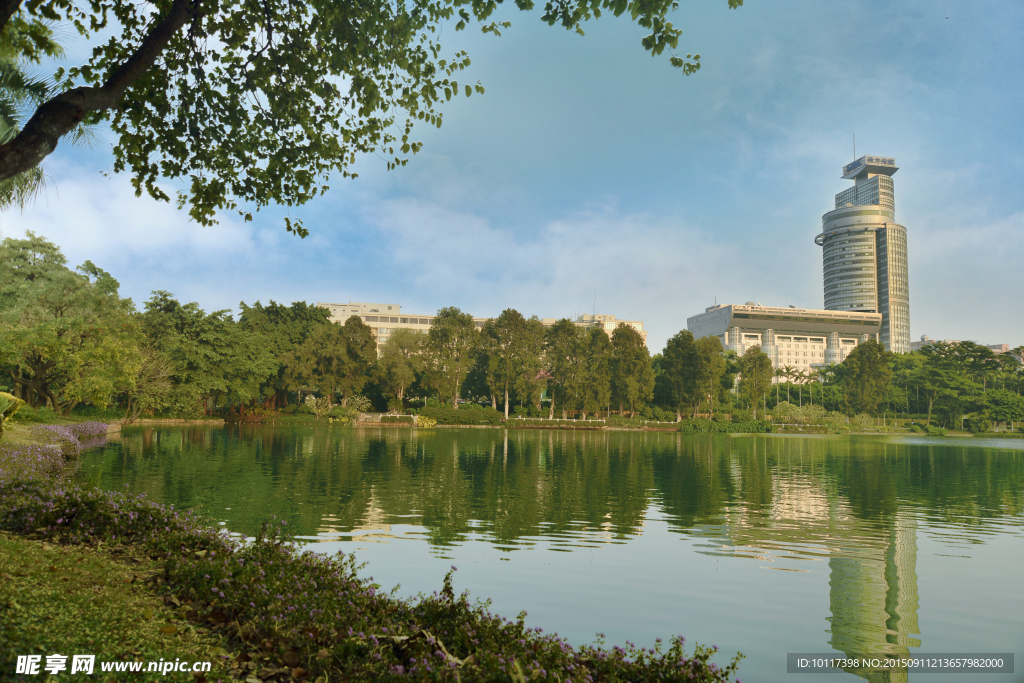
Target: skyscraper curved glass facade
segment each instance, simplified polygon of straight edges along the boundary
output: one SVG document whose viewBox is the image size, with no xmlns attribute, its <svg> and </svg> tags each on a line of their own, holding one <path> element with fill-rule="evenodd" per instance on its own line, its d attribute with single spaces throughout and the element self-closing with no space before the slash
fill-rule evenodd
<svg viewBox="0 0 1024 683">
<path fill-rule="evenodd" d="M 909 299 L 906 228 L 895 222 L 894 185 L 891 176 L 897 169 L 894 158 L 864 156 L 843 168 L 843 178 L 853 180 L 855 185 L 835 195 L 835 208 L 822 217 L 822 231 L 815 240 L 823 249 L 824 302 L 826 310 L 834 310 L 881 313 L 883 323 L 878 337 L 889 351 L 904 353 L 910 351 Z"/>
</svg>

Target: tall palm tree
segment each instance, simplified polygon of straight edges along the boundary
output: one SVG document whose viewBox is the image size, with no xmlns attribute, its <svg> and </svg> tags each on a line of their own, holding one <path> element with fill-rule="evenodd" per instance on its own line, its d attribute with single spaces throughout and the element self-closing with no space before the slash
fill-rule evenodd
<svg viewBox="0 0 1024 683">
<path fill-rule="evenodd" d="M 46 95 L 49 91 L 45 83 L 31 78 L 25 72 L 21 62 L 4 43 L 0 41 L 0 144 L 4 144 L 16 136 L 21 126 L 21 112 L 27 105 L 36 106 L 46 100 Z M 45 179 L 41 169 L 37 167 L 6 180 L 0 182 L 0 210 L 16 204 L 23 209 L 44 187 Z"/>
<path fill-rule="evenodd" d="M 784 368 L 774 368 L 774 375 L 776 378 L 776 406 L 779 402 L 779 384 L 782 382 L 778 381 L 785 375 Z"/>
<path fill-rule="evenodd" d="M 787 364 L 784 368 L 784 375 L 787 380 L 787 402 L 791 402 L 790 390 L 793 377 L 795 376 L 796 368 Z"/>
</svg>

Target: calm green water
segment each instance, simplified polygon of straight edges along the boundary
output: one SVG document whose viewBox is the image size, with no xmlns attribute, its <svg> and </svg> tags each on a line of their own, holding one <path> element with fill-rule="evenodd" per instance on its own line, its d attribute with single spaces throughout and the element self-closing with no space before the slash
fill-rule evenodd
<svg viewBox="0 0 1024 683">
<path fill-rule="evenodd" d="M 506 431 L 486 429 L 369 431 L 326 427 L 316 428 L 132 429 L 104 448 L 83 455 L 80 480 L 105 488 L 146 493 L 152 500 L 199 509 L 234 532 L 249 535 L 274 514 L 319 552 L 354 551 L 377 582 L 409 595 L 437 590 L 448 567 L 457 565 L 456 587 L 493 600 L 495 610 L 510 617 L 525 609 L 531 623 L 581 644 L 604 632 L 609 642 L 631 641 L 645 645 L 672 634 L 746 655 L 739 672 L 745 681 L 857 680 L 852 674 L 787 674 L 786 653 L 1016 653 L 1016 674 L 971 675 L 987 682 L 1024 680 L 1024 441 L 887 437 L 735 436 L 616 432 Z M 911 680 L 962 681 L 963 675 L 910 673 Z M 870 680 L 907 680 L 906 672 L 898 672 Z"/>
</svg>

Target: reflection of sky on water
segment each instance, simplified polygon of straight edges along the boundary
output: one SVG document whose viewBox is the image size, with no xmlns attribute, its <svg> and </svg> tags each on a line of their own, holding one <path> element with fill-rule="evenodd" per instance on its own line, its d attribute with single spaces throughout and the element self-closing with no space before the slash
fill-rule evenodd
<svg viewBox="0 0 1024 683">
<path fill-rule="evenodd" d="M 676 633 L 748 655 L 740 670 L 751 680 L 784 680 L 786 651 L 858 654 L 1024 650 L 1019 618 L 1024 602 L 1016 577 L 1024 552 L 1024 441 L 998 440 L 993 449 L 934 439 L 819 437 L 685 437 L 676 434 L 511 432 L 493 430 L 321 432 L 148 430 L 85 459 L 81 478 L 112 488 L 129 488 L 178 505 L 201 505 L 233 529 L 253 533 L 260 520 L 276 513 L 316 552 L 355 552 L 375 581 L 409 595 L 437 590 L 448 567 L 457 565 L 456 586 L 493 599 L 495 611 L 511 616 L 526 608 L 532 624 L 555 629 L 575 642 L 589 642 L 599 629 L 613 641 L 647 642 Z M 907 680 L 905 671 L 861 676 L 873 681 Z M 955 680 L 944 675 L 928 674 L 928 681 Z"/>
</svg>

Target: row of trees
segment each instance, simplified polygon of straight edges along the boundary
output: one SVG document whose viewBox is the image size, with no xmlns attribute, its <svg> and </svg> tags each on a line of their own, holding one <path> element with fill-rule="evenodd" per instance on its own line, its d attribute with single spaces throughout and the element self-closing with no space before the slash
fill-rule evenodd
<svg viewBox="0 0 1024 683">
<path fill-rule="evenodd" d="M 686 329 L 669 339 L 662 353 L 651 357 L 639 332 L 625 324 L 609 335 L 599 329 L 583 329 L 566 318 L 549 327 L 510 308 L 479 328 L 470 315 L 455 308 L 440 309 L 427 333 L 398 328 L 379 349 L 370 328 L 354 315 L 342 325 L 330 324 L 328 310 L 303 303 L 242 305 L 237 321 L 226 311 L 205 312 L 195 303 L 181 304 L 169 292 L 155 291 L 141 312 L 118 293 L 118 281 L 89 261 L 72 271 L 56 246 L 30 233 L 25 240 L 7 239 L 0 243 L 0 371 L 8 377 L 13 393 L 35 407 L 47 406 L 65 415 L 81 403 L 122 406 L 130 418 L 153 410 L 182 415 L 275 410 L 311 394 L 347 405 L 355 396 L 368 395 L 379 409 L 403 410 L 410 399 L 434 399 L 458 407 L 461 400 L 488 401 L 507 415 L 516 403 L 540 415 L 545 392 L 547 417 L 583 416 L 614 410 L 631 415 L 656 409 L 658 417 L 750 409 L 754 416 L 793 395 L 849 414 L 886 412 L 937 413 L 946 422 L 1024 420 L 1021 365 L 1015 358 L 968 342 L 930 346 L 917 353 L 893 355 L 873 340 L 858 346 L 842 364 L 818 371 L 812 383 L 773 385 L 773 379 L 796 379 L 754 346 L 740 357 L 724 352 L 717 337 L 696 338 Z"/>
</svg>

